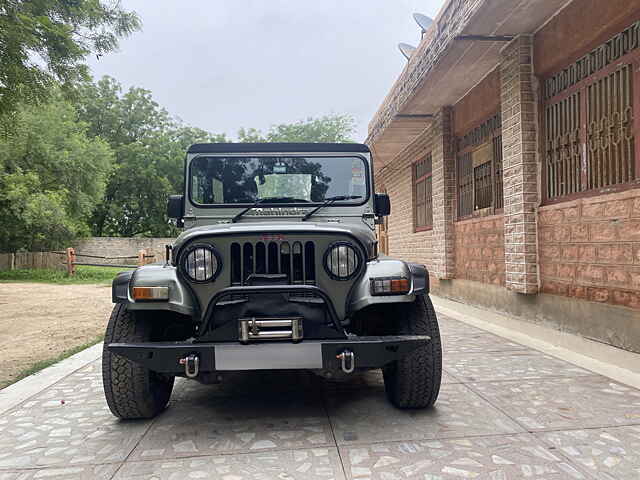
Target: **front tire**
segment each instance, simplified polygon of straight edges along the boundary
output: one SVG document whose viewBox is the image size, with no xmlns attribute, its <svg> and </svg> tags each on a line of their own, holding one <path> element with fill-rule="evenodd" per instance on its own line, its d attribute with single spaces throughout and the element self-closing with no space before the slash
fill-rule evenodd
<svg viewBox="0 0 640 480">
<path fill-rule="evenodd" d="M 107 348 L 108 343 L 137 343 L 151 341 L 153 324 L 150 318 L 127 310 L 124 304 L 119 303 L 114 308 L 109 320 L 105 336 L 102 359 L 102 371 L 105 396 L 110 410 L 116 416 L 123 419 L 129 419 L 152 418 L 162 411 L 168 403 L 174 385 L 174 377 L 159 374 L 116 354 L 111 353 Z"/>
<path fill-rule="evenodd" d="M 399 408 L 424 408 L 431 407 L 437 399 L 440 390 L 442 371 L 442 351 L 440 335 L 436 315 L 429 296 L 419 295 L 414 302 L 400 306 L 396 323 L 395 334 L 402 335 L 427 335 L 432 338 L 424 346 L 419 348 L 399 360 L 391 363 L 383 368 L 383 373 L 386 392 L 389 399 L 393 405 Z"/>
</svg>

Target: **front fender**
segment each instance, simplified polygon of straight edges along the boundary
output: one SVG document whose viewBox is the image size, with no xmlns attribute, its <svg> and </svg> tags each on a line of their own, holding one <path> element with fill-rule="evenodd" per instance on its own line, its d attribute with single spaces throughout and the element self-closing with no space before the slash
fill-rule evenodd
<svg viewBox="0 0 640 480">
<path fill-rule="evenodd" d="M 181 282 L 177 275 L 176 268 L 170 265 L 160 264 L 149 264 L 132 271 L 121 272 L 114 279 L 112 285 L 112 302 L 117 303 L 125 303 L 128 310 L 163 310 L 172 311 L 193 317 L 195 309 L 192 295 Z M 131 294 L 133 286 L 167 286 L 169 293 L 169 299 L 161 301 L 135 301 Z"/>
<path fill-rule="evenodd" d="M 365 273 L 354 288 L 354 292 L 351 298 L 349 306 L 349 312 L 354 313 L 370 305 L 379 304 L 384 304 L 415 301 L 415 295 L 425 294 L 429 294 L 429 282 L 428 271 L 424 265 L 383 257 L 378 259 L 367 263 Z M 410 282 L 410 289 L 407 294 L 399 295 L 395 295 L 375 296 L 371 294 L 371 279 L 382 277 L 397 277 L 408 278 Z"/>
</svg>

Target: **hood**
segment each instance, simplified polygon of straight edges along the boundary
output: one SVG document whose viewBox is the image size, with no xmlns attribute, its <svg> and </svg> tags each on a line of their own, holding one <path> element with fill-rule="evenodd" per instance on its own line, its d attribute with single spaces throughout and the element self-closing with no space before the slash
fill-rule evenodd
<svg viewBox="0 0 640 480">
<path fill-rule="evenodd" d="M 212 237 L 226 235 L 241 235 L 261 233 L 303 233 L 311 235 L 315 232 L 322 233 L 331 233 L 354 236 L 368 252 L 371 245 L 375 240 L 375 234 L 366 224 L 336 224 L 324 222 L 302 222 L 298 221 L 292 222 L 274 222 L 269 224 L 253 222 L 228 223 L 195 227 L 185 231 L 179 235 L 174 244 L 174 250 L 179 250 L 182 246 L 199 237 Z"/>
</svg>

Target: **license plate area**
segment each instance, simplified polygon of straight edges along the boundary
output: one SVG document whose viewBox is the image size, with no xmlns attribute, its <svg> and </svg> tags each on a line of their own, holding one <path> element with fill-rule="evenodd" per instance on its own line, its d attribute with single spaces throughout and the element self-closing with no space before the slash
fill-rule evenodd
<svg viewBox="0 0 640 480">
<path fill-rule="evenodd" d="M 303 337 L 303 321 L 302 317 L 252 317 L 238 319 L 239 339 L 241 343 L 246 344 L 253 341 L 261 341 L 291 339 L 294 342 L 299 342 Z"/>
</svg>

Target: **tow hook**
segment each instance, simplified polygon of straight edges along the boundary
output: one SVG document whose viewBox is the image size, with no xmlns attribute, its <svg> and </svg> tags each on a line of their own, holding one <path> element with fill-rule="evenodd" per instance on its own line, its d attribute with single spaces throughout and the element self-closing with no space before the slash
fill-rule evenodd
<svg viewBox="0 0 640 480">
<path fill-rule="evenodd" d="M 185 374 L 188 378 L 192 378 L 196 377 L 199 373 L 199 362 L 200 364 L 199 356 L 195 354 L 191 354 L 186 357 L 179 360 L 179 364 L 184 366 L 185 370 Z"/>
<path fill-rule="evenodd" d="M 345 349 L 344 351 L 336 356 L 336 358 L 341 360 L 341 368 L 343 372 L 349 374 L 353 372 L 355 368 L 355 355 L 351 350 Z"/>
</svg>

